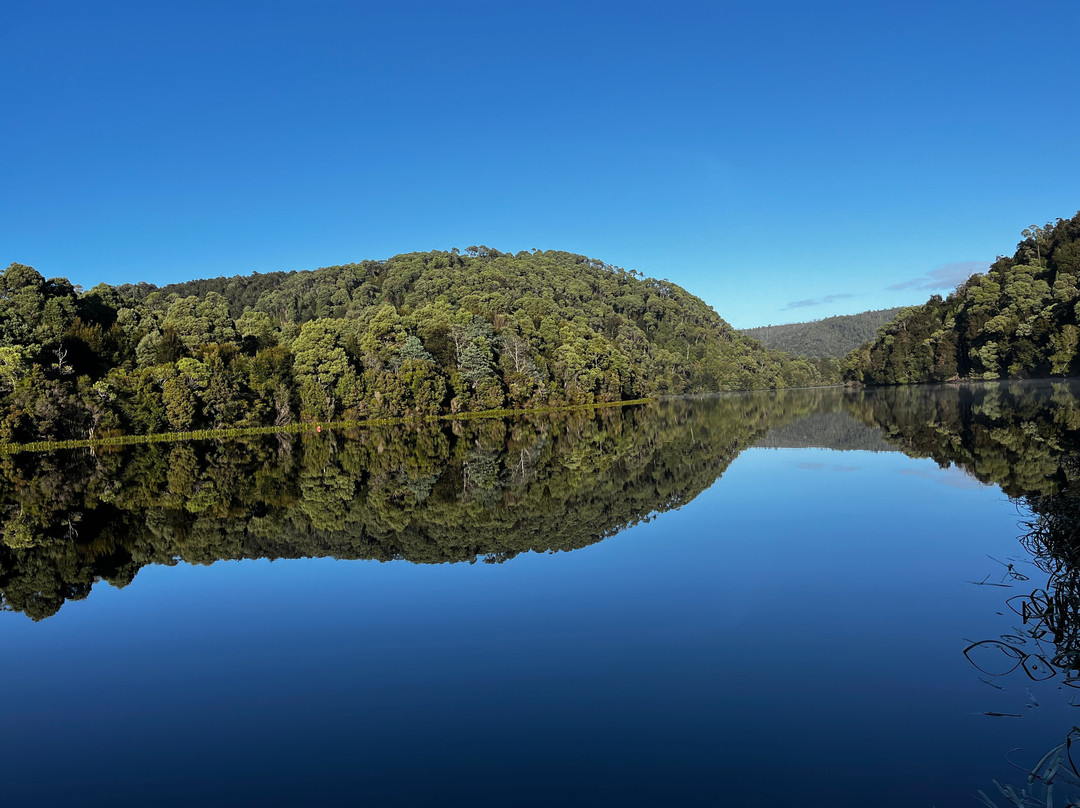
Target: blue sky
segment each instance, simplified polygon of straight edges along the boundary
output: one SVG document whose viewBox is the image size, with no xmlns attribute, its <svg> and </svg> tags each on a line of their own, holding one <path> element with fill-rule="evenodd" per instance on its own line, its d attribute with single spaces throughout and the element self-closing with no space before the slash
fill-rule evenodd
<svg viewBox="0 0 1080 808">
<path fill-rule="evenodd" d="M 806 3 L 404 2 L 383 3 L 8 3 L 0 14 L 0 264 L 18 261 L 85 286 L 311 268 L 407 252 L 484 244 L 506 251 L 536 248 L 569 250 L 679 283 L 706 300 L 737 328 L 920 302 L 1002 253 L 1012 253 L 1023 226 L 1074 215 L 1080 207 L 1079 2 Z"/>
</svg>

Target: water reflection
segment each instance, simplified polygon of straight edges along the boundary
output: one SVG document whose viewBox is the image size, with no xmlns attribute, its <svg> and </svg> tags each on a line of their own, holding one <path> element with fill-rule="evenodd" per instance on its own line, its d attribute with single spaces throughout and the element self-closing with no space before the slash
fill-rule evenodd
<svg viewBox="0 0 1080 808">
<path fill-rule="evenodd" d="M 865 423 L 878 426 L 887 440 L 912 457 L 930 457 L 944 468 L 954 464 L 981 482 L 997 485 L 1015 501 L 1022 515 L 1020 542 L 1028 554 L 1028 558 L 992 559 L 997 568 L 973 584 L 1031 591 L 1006 598 L 1005 605 L 1021 623 L 998 636 L 970 642 L 962 651 L 987 686 L 1003 692 L 1007 683 L 1026 683 L 1026 709 L 1039 708 L 1039 697 L 1031 689 L 1036 683 L 1080 688 L 1080 415 L 1076 383 L 1042 382 L 935 388 L 912 388 L 850 401 L 852 408 Z M 1036 760 L 1009 760 L 1022 776 L 1020 784 L 995 782 L 993 787 L 977 793 L 986 806 L 1011 805 L 1023 808 L 1054 805 L 1056 788 L 1058 805 L 1080 806 L 1080 727 L 1064 731 L 1062 742 Z M 983 714 L 991 718 L 1020 719 L 1022 712 L 988 709 Z M 1080 706 L 1079 692 L 1069 705 Z"/>
<path fill-rule="evenodd" d="M 1015 595 L 1004 601 L 1013 616 L 1020 618 L 1020 624 L 999 637 L 975 641 L 963 650 L 968 660 L 984 675 L 980 681 L 1001 691 L 1007 682 L 1048 682 L 1080 689 L 1080 489 L 1067 487 L 1056 494 L 1024 497 L 1023 504 L 1030 516 L 1024 523 L 1026 532 L 1021 538 L 1035 571 L 1030 576 L 1009 562 L 997 586 L 1027 588 L 1035 576 L 1045 581 L 1026 594 Z M 1069 806 L 1080 806 L 1080 728 L 1073 726 L 1060 742 L 1036 761 L 1013 762 L 1026 775 L 1021 785 L 994 783 L 993 798 L 984 791 L 978 793 L 985 806 L 1009 805 L 1031 808 L 1054 805 L 1054 793 Z M 1062 462 L 1069 481 L 1076 478 L 1077 457 L 1073 456 Z M 1028 708 L 1038 708 L 1039 700 L 1028 687 Z M 1022 714 L 989 711 L 985 714 L 996 717 L 1018 717 Z M 1069 700 L 1069 706 L 1080 706 L 1080 691 Z"/>
<path fill-rule="evenodd" d="M 25 454 L 4 458 L 0 471 L 0 517 L 4 527 L 0 554 L 0 591 L 4 607 L 40 619 L 54 614 L 66 600 L 85 598 L 98 579 L 123 587 L 145 564 L 210 563 L 221 559 L 326 557 L 431 563 L 466 561 L 502 562 L 526 551 L 541 552 L 579 549 L 689 501 L 714 482 L 740 452 L 771 429 L 813 411 L 832 390 L 812 395 L 726 396 L 705 400 L 670 400 L 647 406 L 511 420 L 483 420 L 270 439 L 154 445 L 107 453 Z"/>
<path fill-rule="evenodd" d="M 1054 497 L 1078 475 L 1072 459 L 1080 422 L 1080 401 L 1074 384 L 1012 384 L 860 391 L 830 389 L 664 401 L 645 406 L 510 420 L 487 420 L 238 441 L 161 444 L 116 451 L 13 455 L 0 460 L 0 598 L 4 607 L 40 619 L 55 613 L 65 601 L 84 598 L 99 579 L 123 587 L 145 564 L 208 563 L 223 559 L 326 557 L 420 562 L 505 561 L 520 553 L 579 549 L 689 501 L 716 481 L 740 452 L 751 445 L 897 451 L 959 467 L 981 482 L 996 484 L 1011 497 Z M 838 463 L 835 471 L 858 472 L 858 465 Z"/>
<path fill-rule="evenodd" d="M 1009 495 L 1025 513 L 1027 562 L 1001 554 L 970 579 L 1000 595 L 1003 620 L 1022 624 L 944 647 L 962 666 L 966 646 L 973 686 L 987 691 L 982 720 L 1011 728 L 1027 706 L 990 698 L 1016 680 L 1031 702 L 1045 701 L 1042 688 L 1074 683 L 1080 672 L 1080 551 L 1078 547 L 1080 399 L 1075 384 L 1043 383 L 869 391 L 821 390 L 666 401 L 642 407 L 554 416 L 224 442 L 151 446 L 105 453 L 27 454 L 0 458 L 0 594 L 4 607 L 40 621 L 105 581 L 123 587 L 146 565 L 208 564 L 220 559 L 326 557 L 422 563 L 507 561 L 521 553 L 580 549 L 691 501 L 722 476 L 738 455 L 750 446 L 897 452 L 940 465 L 892 463 L 888 485 L 909 487 L 908 474 L 931 475 L 945 485 L 994 485 Z M 1045 758 L 1012 756 L 1033 781 L 992 791 L 988 804 L 1043 805 L 1057 788 L 1059 806 L 1080 755 L 1080 735 L 1063 722 L 1060 746 Z M 800 480 L 837 480 L 821 489 L 850 497 L 869 468 L 890 458 L 819 453 L 790 458 Z M 710 610 L 737 624 L 741 607 L 710 582 L 672 616 L 670 626 L 701 626 Z M 846 645 L 814 625 L 799 623 L 790 609 L 769 625 L 800 649 L 817 638 L 855 660 L 872 642 L 867 634 Z M 805 546 L 824 547 L 846 502 L 798 516 L 825 526 L 798 536 Z M 769 562 L 747 569 L 724 558 L 720 569 L 758 575 L 772 594 L 796 541 Z M 707 521 L 719 544 L 747 544 L 756 521 L 749 518 L 740 534 L 719 510 Z M 710 647 L 701 632 L 677 640 L 691 650 L 681 677 L 697 675 L 694 665 Z M 760 509 L 797 493 L 770 476 Z M 733 701 L 777 699 L 794 686 L 787 682 Z M 883 568 L 904 552 L 904 536 L 880 550 Z M 731 656 L 725 647 L 699 674 L 725 669 Z M 844 598 L 825 587 L 807 590 L 806 598 Z M 630 645 L 638 628 L 614 622 L 602 631 L 624 630 Z M 651 564 L 671 548 L 649 545 L 643 549 Z M 633 668 L 635 657 L 626 655 L 618 672 L 605 669 L 614 679 Z M 710 678 L 699 692 L 704 701 L 716 692 Z M 824 705 L 821 689 L 800 696 Z M 754 683 L 763 676 L 756 668 L 739 681 Z M 735 470 L 718 489 L 738 487 Z M 825 706 L 814 728 L 832 720 Z M 867 507 L 867 520 L 888 518 Z M 488 569 L 501 580 L 514 570 Z M 750 717 L 739 740 L 758 725 Z"/>
<path fill-rule="evenodd" d="M 957 386 L 922 386 L 871 392 L 843 399 L 846 410 L 868 425 L 878 427 L 887 442 L 911 457 L 930 457 L 944 469 L 954 464 L 981 482 L 995 485 L 1012 498 L 1055 494 L 1065 489 L 1075 474 L 1071 458 L 1076 456 L 1080 438 L 1080 387 L 1074 382 L 1014 382 Z"/>
</svg>

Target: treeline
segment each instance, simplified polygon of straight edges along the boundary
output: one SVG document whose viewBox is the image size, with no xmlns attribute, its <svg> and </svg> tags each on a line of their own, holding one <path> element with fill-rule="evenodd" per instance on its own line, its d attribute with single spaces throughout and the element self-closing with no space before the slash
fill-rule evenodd
<svg viewBox="0 0 1080 808">
<path fill-rule="evenodd" d="M 1079 369 L 1077 351 L 1080 342 L 1078 280 L 1080 276 L 1080 212 L 1071 219 L 1028 228 L 1013 257 L 999 257 L 985 274 L 974 275 L 944 299 L 936 295 L 923 305 L 906 309 L 890 324 L 882 328 L 875 340 L 853 352 L 846 362 L 845 377 L 852 381 L 874 384 L 901 384 L 966 378 L 989 379 L 1074 375 Z"/>
<path fill-rule="evenodd" d="M 785 351 L 803 357 L 842 359 L 854 350 L 876 337 L 878 329 L 892 320 L 902 309 L 898 307 L 864 312 L 858 314 L 833 316 L 814 321 L 779 325 L 771 325 L 739 330 L 742 334 L 757 340 L 767 348 Z"/>
<path fill-rule="evenodd" d="M 731 395 L 702 400 L 670 399 L 645 405 L 520 418 L 422 423 L 413 426 L 293 435 L 238 441 L 159 444 L 101 452 L 19 453 L 0 462 L 0 607 L 40 619 L 55 613 L 66 600 L 85 598 L 100 579 L 122 587 L 146 564 L 212 563 L 220 559 L 317 557 L 411 561 L 419 563 L 504 561 L 519 553 L 571 550 L 602 540 L 639 521 L 689 502 L 718 478 L 737 455 L 767 431 L 813 409 L 822 391 L 782 391 L 778 396 Z"/>
<path fill-rule="evenodd" d="M 669 281 L 651 279 L 578 255 L 553 251 L 504 254 L 485 246 L 465 251 L 419 253 L 311 271 L 201 280 L 159 288 L 147 284 L 95 287 L 83 293 L 61 278 L 48 280 L 28 266 L 13 264 L 0 275 L 0 440 L 15 442 L 225 427 L 281 425 L 303 420 L 345 420 L 628 400 L 662 394 L 814 385 L 824 381 L 818 368 L 739 335 L 705 303 Z"/>
</svg>

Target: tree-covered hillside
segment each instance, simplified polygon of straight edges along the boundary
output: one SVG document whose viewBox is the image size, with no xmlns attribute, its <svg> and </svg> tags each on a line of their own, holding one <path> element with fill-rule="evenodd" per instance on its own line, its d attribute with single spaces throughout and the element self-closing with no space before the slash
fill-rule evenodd
<svg viewBox="0 0 1080 808">
<path fill-rule="evenodd" d="M 999 257 L 986 273 L 972 276 L 945 299 L 935 295 L 924 305 L 905 309 L 892 323 L 882 328 L 876 340 L 856 350 L 847 360 L 846 377 L 854 381 L 876 384 L 897 384 L 946 380 L 958 377 L 993 379 L 1075 374 L 1080 369 L 1076 352 L 1080 341 L 1080 297 L 1077 284 L 1080 277 L 1080 212 L 1071 219 L 1025 229 L 1013 257 Z"/>
<path fill-rule="evenodd" d="M 97 286 L 83 294 L 64 279 L 47 280 L 32 268 L 14 263 L 0 275 L 0 440 L 19 441 L 239 426 L 281 425 L 304 419 L 354 419 L 626 400 L 661 394 L 811 385 L 822 379 L 810 363 L 770 350 L 737 333 L 703 301 L 666 280 L 651 279 L 578 255 L 554 251 L 508 254 L 481 246 L 465 251 L 418 253 L 311 271 L 193 281 L 159 289 L 150 285 Z"/>
<path fill-rule="evenodd" d="M 892 320 L 902 309 L 896 308 L 868 311 L 852 315 L 838 315 L 814 321 L 779 325 L 771 325 L 739 330 L 742 334 L 757 340 L 767 348 L 781 350 L 803 357 L 823 357 L 841 359 L 865 343 L 875 338 L 878 328 Z"/>
</svg>

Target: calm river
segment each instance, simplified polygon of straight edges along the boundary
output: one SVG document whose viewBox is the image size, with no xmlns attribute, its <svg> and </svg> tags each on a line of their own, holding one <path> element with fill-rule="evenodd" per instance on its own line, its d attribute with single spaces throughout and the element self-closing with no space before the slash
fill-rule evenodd
<svg viewBox="0 0 1080 808">
<path fill-rule="evenodd" d="M 0 776 L 7 805 L 449 805 L 997 806 L 1064 804 L 1080 795 L 1066 744 L 1080 713 L 1080 385 L 1035 382 L 854 392 L 836 389 L 724 395 L 591 413 L 236 441 L 166 444 L 101 453 L 22 454 L 0 458 L 0 677 L 9 694 L 0 704 Z"/>
</svg>

